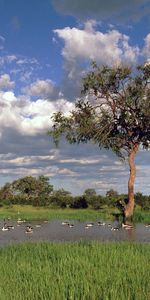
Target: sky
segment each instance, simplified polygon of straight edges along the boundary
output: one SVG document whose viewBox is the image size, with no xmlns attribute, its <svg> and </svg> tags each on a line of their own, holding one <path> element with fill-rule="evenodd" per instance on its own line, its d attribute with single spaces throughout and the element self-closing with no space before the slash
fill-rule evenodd
<svg viewBox="0 0 150 300">
<path fill-rule="evenodd" d="M 82 194 L 86 188 L 93 188 L 100 194 L 105 194 L 109 189 L 114 189 L 121 193 L 126 193 L 129 170 L 127 163 L 122 163 L 111 151 L 101 150 L 94 144 L 70 145 L 63 139 L 57 149 L 47 132 L 52 126 L 52 114 L 59 110 L 68 114 L 74 106 L 75 101 L 79 98 L 82 87 L 82 78 L 87 71 L 92 60 L 97 61 L 98 65 L 108 64 L 110 66 L 120 63 L 125 63 L 133 66 L 150 60 L 150 0 L 144 0 L 104 0 L 25 0 L 0 0 L 0 185 L 10 182 L 18 178 L 26 176 L 36 176 L 43 175 L 48 176 L 55 189 L 63 188 L 70 191 L 75 195 Z M 150 153 L 141 149 L 136 157 L 137 171 L 137 176 L 135 184 L 135 191 L 150 195 Z"/>
</svg>

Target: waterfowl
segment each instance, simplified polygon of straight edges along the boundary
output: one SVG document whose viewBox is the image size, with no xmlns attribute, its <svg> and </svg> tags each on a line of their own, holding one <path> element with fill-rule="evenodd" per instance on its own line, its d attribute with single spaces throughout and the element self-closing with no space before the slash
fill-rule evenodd
<svg viewBox="0 0 150 300">
<path fill-rule="evenodd" d="M 118 231 L 119 229 L 119 227 L 111 227 L 111 231 Z"/>
<path fill-rule="evenodd" d="M 29 225 L 27 226 L 26 227 L 26 231 L 24 232 L 28 233 L 32 233 L 33 232 L 33 228 Z"/>
<path fill-rule="evenodd" d="M 68 224 L 69 227 L 72 228 L 74 227 L 74 224 Z"/>
<path fill-rule="evenodd" d="M 17 224 L 18 225 L 22 225 L 20 224 L 24 223 L 24 220 L 22 220 L 19 218 L 18 217 Z"/>
<path fill-rule="evenodd" d="M 37 228 L 40 228 L 41 226 L 42 225 L 38 224 L 34 226 Z"/>
<path fill-rule="evenodd" d="M 14 226 L 12 225 L 7 225 L 7 228 L 10 229 L 14 229 Z"/>
<path fill-rule="evenodd" d="M 2 231 L 8 231 L 9 230 L 7 226 L 3 226 L 2 229 Z"/>
<path fill-rule="evenodd" d="M 64 225 L 68 225 L 69 227 L 69 222 L 65 221 L 64 221 L 60 224 Z"/>
<path fill-rule="evenodd" d="M 89 229 L 90 227 L 86 225 L 85 228 L 85 229 Z"/>
<path fill-rule="evenodd" d="M 107 224 L 103 222 L 98 221 L 100 222 L 96 223 L 100 226 L 105 226 Z"/>
<path fill-rule="evenodd" d="M 148 225 L 145 225 L 145 227 L 150 227 L 150 224 L 146 224 Z"/>
<path fill-rule="evenodd" d="M 8 225 L 7 224 L 5 221 L 5 220 L 4 218 L 4 223 L 2 229 L 2 231 L 7 231 L 13 228 L 10 228 L 14 226 Z"/>
<path fill-rule="evenodd" d="M 94 223 L 89 223 L 85 225 L 88 227 L 93 227 L 94 225 Z"/>
</svg>

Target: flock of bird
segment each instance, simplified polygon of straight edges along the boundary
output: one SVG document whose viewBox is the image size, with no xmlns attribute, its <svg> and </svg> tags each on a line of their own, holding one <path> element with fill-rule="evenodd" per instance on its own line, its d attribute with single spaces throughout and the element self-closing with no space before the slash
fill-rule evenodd
<svg viewBox="0 0 150 300">
<path fill-rule="evenodd" d="M 3 232 L 7 231 L 12 230 L 14 229 L 14 225 L 9 225 L 6 221 L 4 218 L 2 230 Z M 33 231 L 33 227 L 29 224 L 28 224 L 25 229 L 25 233 L 32 233 Z M 17 226 L 19 226 L 27 221 L 24 220 L 21 220 L 19 217 L 17 221 Z M 42 225 L 36 225 L 36 227 L 40 227 Z M 7 220 L 9 221 L 10 219 L 8 218 Z"/>
<path fill-rule="evenodd" d="M 119 227 L 120 226 L 116 227 L 113 227 L 112 224 L 108 223 L 109 224 L 99 221 L 97 223 L 98 226 L 104 226 L 108 227 L 113 231 L 118 231 L 121 227 L 127 230 L 132 229 L 133 229 L 133 226 L 132 225 L 121 223 L 123 224 Z M 70 223 L 67 221 L 63 222 L 62 221 L 62 225 L 69 226 L 67 227 L 73 228 L 74 226 L 74 224 Z M 96 224 L 92 223 L 88 223 L 85 225 L 85 229 L 88 229 L 94 226 Z M 146 226 L 150 226 L 150 224 L 148 225 Z"/>
<path fill-rule="evenodd" d="M 97 224 L 99 226 L 105 226 L 110 228 L 112 232 L 113 231 L 117 231 L 121 229 L 122 228 L 126 230 L 130 230 L 134 228 L 133 225 L 129 224 L 122 223 L 121 226 L 113 227 L 112 224 L 108 223 L 103 223 L 105 222 L 98 221 Z M 67 226 L 71 228 L 75 227 L 73 226 L 75 225 L 67 221 L 63 221 L 62 224 L 62 225 Z M 88 229 L 94 226 L 96 224 L 92 223 L 88 223 L 85 225 L 85 229 Z M 145 227 L 150 227 L 150 224 L 146 224 L 148 225 L 145 225 Z"/>
<path fill-rule="evenodd" d="M 118 231 L 122 228 L 126 230 L 130 230 L 134 228 L 133 225 L 123 223 L 119 226 L 115 227 L 111 226 L 113 225 L 109 223 L 103 223 L 105 222 L 98 221 L 96 224 L 92 223 L 88 223 L 85 225 L 85 229 L 88 229 L 92 227 L 97 224 L 99 226 L 103 226 L 108 227 L 112 230 L 110 231 Z M 2 231 L 7 231 L 12 230 L 14 229 L 14 225 L 9 225 L 4 218 L 3 228 L 2 226 Z M 70 228 L 73 228 L 75 226 L 74 224 L 69 222 L 70 221 L 63 221 L 61 224 Z M 25 228 L 25 233 L 33 233 L 33 228 L 29 223 Z M 21 220 L 19 217 L 17 221 L 17 226 L 19 226 L 27 221 L 24 220 Z M 41 227 L 41 225 L 40 224 L 36 224 L 35 227 Z M 144 226 L 146 227 L 150 227 L 150 224 L 148 224 Z M 47 223 L 49 221 L 44 221 L 44 223 Z M 8 221 L 10 220 L 8 217 Z"/>
</svg>

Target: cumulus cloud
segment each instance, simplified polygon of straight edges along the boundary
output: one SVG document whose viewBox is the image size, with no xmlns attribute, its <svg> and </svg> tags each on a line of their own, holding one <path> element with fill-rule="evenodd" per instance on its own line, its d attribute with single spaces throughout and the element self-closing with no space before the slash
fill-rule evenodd
<svg viewBox="0 0 150 300">
<path fill-rule="evenodd" d="M 116 0 L 108 0 L 102 1 L 96 0 L 90 1 L 92 0 L 63 0 L 65 1 L 59 0 L 53 0 L 54 7 L 60 12 L 67 15 L 71 15 L 78 18 L 82 20 L 86 20 L 92 17 L 101 20 L 107 19 L 114 18 L 115 21 L 122 22 L 127 20 L 134 21 L 138 20 L 144 16 L 148 16 L 150 12 L 150 4 L 149 0 L 132 0 L 128 1 L 122 0 L 124 1 Z"/>
<path fill-rule="evenodd" d="M 10 89 L 14 87 L 15 86 L 15 82 L 10 80 L 10 78 L 9 74 L 4 74 L 0 76 L 0 89 Z"/>
<path fill-rule="evenodd" d="M 98 31 L 94 30 L 92 26 L 92 21 L 91 24 L 88 20 L 88 28 L 86 22 L 83 30 L 77 28 L 73 28 L 67 27 L 63 29 L 57 29 L 54 31 L 58 36 L 59 38 L 63 39 L 65 44 L 62 53 L 63 57 L 68 61 L 73 62 L 77 59 L 88 59 L 95 60 L 101 64 L 107 64 L 111 65 L 115 64 L 119 64 L 123 61 L 132 63 L 136 61 L 136 58 L 139 52 L 138 47 L 131 47 L 129 44 L 129 38 L 127 35 L 123 34 L 116 30 L 111 30 L 105 33 Z"/>
<path fill-rule="evenodd" d="M 69 94 L 71 92 L 71 96 L 78 94 L 81 89 L 81 79 L 87 66 L 93 59 L 100 65 L 106 64 L 111 65 L 117 65 L 122 63 L 131 64 L 135 64 L 139 57 L 140 49 L 136 46 L 131 46 L 130 41 L 128 36 L 114 29 L 104 33 L 95 29 L 96 21 L 90 20 L 86 22 L 83 29 L 66 27 L 62 29 L 57 29 L 53 31 L 58 37 L 64 41 L 64 46 L 62 50 L 62 55 L 64 59 L 64 70 L 65 74 L 64 78 L 66 78 L 63 83 L 63 91 L 65 95 Z"/>
<path fill-rule="evenodd" d="M 38 79 L 29 86 L 26 87 L 22 90 L 28 94 L 28 95 L 33 96 L 41 97 L 45 99 L 50 98 L 50 99 L 58 97 L 58 90 L 57 88 L 52 81 L 48 79 L 44 80 L 40 80 Z"/>
<path fill-rule="evenodd" d="M 12 128 L 21 134 L 30 136 L 39 134 L 45 132 L 51 127 L 52 121 L 50 118 L 54 112 L 60 110 L 67 113 L 73 108 L 73 104 L 63 99 L 60 99 L 55 102 L 51 102 L 43 99 L 39 99 L 35 101 L 31 99 L 21 97 L 21 98 L 15 96 L 13 92 L 7 91 L 9 92 L 0 92 L 0 105 L 1 107 L 0 124 L 1 131 L 4 128 Z"/>
</svg>

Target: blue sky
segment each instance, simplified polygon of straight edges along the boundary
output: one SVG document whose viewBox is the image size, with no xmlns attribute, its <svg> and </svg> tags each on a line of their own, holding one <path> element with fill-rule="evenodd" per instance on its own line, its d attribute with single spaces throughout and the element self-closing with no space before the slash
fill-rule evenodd
<svg viewBox="0 0 150 300">
<path fill-rule="evenodd" d="M 81 194 L 87 187 L 95 188 L 97 192 L 103 194 L 112 187 L 120 192 L 127 192 L 128 164 L 122 164 L 113 153 L 101 150 L 97 146 L 91 145 L 70 146 L 63 140 L 57 150 L 52 141 L 46 134 L 47 130 L 53 126 L 50 117 L 55 111 L 60 110 L 67 113 L 73 108 L 74 102 L 80 95 L 81 85 L 81 79 L 93 59 L 97 61 L 99 65 L 108 64 L 112 66 L 122 62 L 133 65 L 150 60 L 150 2 L 146 0 L 136 0 L 124 1 L 116 0 L 94 1 L 86 0 L 32 0 L 28 1 L 18 0 L 0 0 L 0 107 L 1 111 L 0 118 L 0 138 L 1 142 L 0 157 L 0 184 L 28 175 L 37 176 L 43 174 L 49 176 L 55 188 L 63 187 L 75 194 Z M 136 191 L 150 194 L 149 166 L 149 153 L 141 150 L 136 157 L 137 167 Z"/>
</svg>

